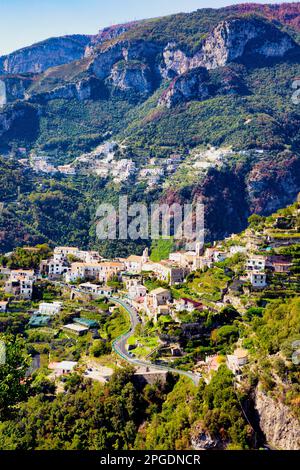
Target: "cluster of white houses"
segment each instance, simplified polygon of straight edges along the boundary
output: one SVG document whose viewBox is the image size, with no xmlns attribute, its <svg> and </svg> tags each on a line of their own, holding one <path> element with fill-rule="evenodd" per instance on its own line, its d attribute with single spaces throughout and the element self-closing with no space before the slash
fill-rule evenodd
<svg viewBox="0 0 300 470">
<path fill-rule="evenodd" d="M 249 280 L 251 284 L 254 288 L 265 288 L 267 285 L 267 272 L 284 273 L 289 273 L 292 266 L 292 261 L 288 257 L 277 255 L 266 256 L 258 255 L 253 255 L 247 258 L 246 265 L 247 280 Z"/>
<path fill-rule="evenodd" d="M 78 282 L 82 279 L 81 289 L 88 293 L 99 295 L 110 296 L 113 290 L 105 284 L 112 279 L 122 281 L 129 293 L 129 297 L 136 301 L 139 305 L 144 302 L 147 311 L 167 311 L 166 306 L 168 302 L 167 298 L 162 300 L 152 299 L 152 294 L 148 294 L 141 281 L 141 274 L 147 273 L 171 286 L 182 283 L 191 271 L 212 267 L 214 263 L 221 262 L 237 253 L 246 254 L 250 252 L 246 246 L 234 245 L 226 250 L 221 246 L 217 245 L 207 248 L 203 251 L 200 244 L 196 244 L 195 251 L 177 252 L 170 253 L 169 259 L 158 262 L 150 261 L 147 247 L 141 256 L 132 255 L 126 258 L 119 258 L 111 260 L 105 259 L 96 251 L 85 251 L 75 247 L 56 247 L 51 258 L 41 262 L 38 276 L 46 277 L 50 280 L 58 280 L 62 279 L 67 283 Z M 292 264 L 288 258 L 277 255 L 273 256 L 248 255 L 245 266 L 246 275 L 240 280 L 249 281 L 253 288 L 259 289 L 267 286 L 267 271 L 273 271 L 283 273 L 288 273 Z M 33 287 L 37 274 L 32 270 L 11 270 L 3 268 L 8 278 L 5 285 L 5 291 L 18 298 L 27 299 L 32 299 Z M 160 291 L 158 295 L 165 296 Z"/>
<path fill-rule="evenodd" d="M 206 307 L 201 303 L 188 298 L 174 299 L 173 300 L 171 292 L 169 289 L 163 287 L 159 287 L 149 292 L 148 293 L 146 287 L 142 284 L 141 277 L 142 276 L 136 275 L 125 274 L 123 280 L 125 286 L 128 291 L 128 297 L 131 303 L 138 311 L 142 311 L 146 313 L 148 317 L 156 323 L 160 316 L 167 315 L 171 315 L 174 320 L 178 321 L 177 313 L 184 311 L 189 312 L 196 310 L 202 310 Z"/>
<path fill-rule="evenodd" d="M 37 279 L 35 275 L 34 270 L 11 270 L 9 275 L 9 279 L 5 282 L 5 292 L 14 296 L 15 297 L 24 299 L 29 300 L 32 298 L 34 281 Z"/>
<path fill-rule="evenodd" d="M 159 262 L 150 262 L 147 248 L 141 256 L 132 255 L 127 258 L 120 258 L 113 260 L 107 260 L 102 258 L 97 252 L 91 251 L 83 251 L 73 247 L 56 247 L 53 256 L 50 260 L 43 260 L 40 267 L 41 273 L 46 275 L 49 279 L 54 280 L 64 276 L 66 283 L 74 282 L 82 279 L 104 283 L 116 277 L 121 280 L 123 272 L 129 272 L 134 274 L 138 274 L 144 272 L 151 272 L 159 279 L 167 282 L 171 285 L 177 284 L 183 282 L 186 275 L 189 270 L 189 262 L 185 263 L 181 263 L 171 258 L 167 260 Z"/>
</svg>

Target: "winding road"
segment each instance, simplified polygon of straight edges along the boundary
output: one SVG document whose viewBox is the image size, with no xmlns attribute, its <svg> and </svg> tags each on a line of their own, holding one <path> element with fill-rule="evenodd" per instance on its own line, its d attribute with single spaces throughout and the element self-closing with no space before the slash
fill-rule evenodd
<svg viewBox="0 0 300 470">
<path fill-rule="evenodd" d="M 135 358 L 130 355 L 126 348 L 126 344 L 128 340 L 134 333 L 135 328 L 140 322 L 137 312 L 129 303 L 122 299 L 114 297 L 108 297 L 108 299 L 114 303 L 119 305 L 125 309 L 129 316 L 131 325 L 129 330 L 125 333 L 119 336 L 112 344 L 113 351 L 120 357 L 127 362 L 133 365 L 146 368 L 156 369 L 178 374 L 187 377 L 192 380 L 195 385 L 198 385 L 201 375 L 187 371 L 149 362 L 150 361 L 143 361 Z M 66 287 L 70 288 L 70 285 L 57 281 L 52 281 L 53 283 L 62 287 Z M 78 288 L 74 288 L 75 291 L 87 294 L 86 292 Z"/>
<path fill-rule="evenodd" d="M 132 357 L 128 352 L 126 348 L 126 344 L 128 340 L 134 333 L 135 328 L 139 322 L 139 317 L 135 309 L 131 306 L 125 301 L 118 298 L 111 297 L 108 299 L 124 308 L 129 315 L 131 324 L 129 331 L 125 333 L 120 336 L 114 341 L 112 345 L 114 352 L 120 356 L 124 360 L 133 365 L 155 369 L 163 370 L 185 376 L 192 380 L 197 386 L 201 377 L 199 374 L 198 374 L 153 363 L 145 361 L 140 360 Z"/>
</svg>

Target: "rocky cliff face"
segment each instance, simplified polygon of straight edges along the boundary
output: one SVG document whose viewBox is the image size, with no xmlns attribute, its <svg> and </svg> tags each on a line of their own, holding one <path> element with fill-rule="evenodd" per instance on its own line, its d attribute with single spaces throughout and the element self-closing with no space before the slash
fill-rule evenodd
<svg viewBox="0 0 300 470">
<path fill-rule="evenodd" d="M 292 38 L 264 20 L 239 18 L 221 21 L 202 42 L 196 55 L 189 56 L 173 42 L 165 45 L 157 41 L 144 39 L 114 40 L 136 24 L 122 25 L 104 30 L 90 44 L 90 38 L 86 36 L 74 36 L 51 39 L 16 52 L 0 60 L 0 69 L 6 74 L 35 73 L 37 83 L 47 83 L 46 92 L 43 86 L 33 86 L 27 95 L 25 80 L 14 81 L 14 88 L 10 94 L 5 80 L 6 99 L 4 96 L 4 85 L 1 86 L 1 102 L 25 98 L 36 101 L 40 98 L 48 100 L 61 98 L 66 99 L 92 99 L 93 95 L 88 80 L 95 79 L 107 83 L 110 88 L 120 91 L 131 91 L 146 97 L 158 87 L 164 79 L 174 79 L 159 101 L 159 105 L 170 107 L 191 100 L 203 100 L 218 94 L 245 93 L 241 76 L 233 70 L 229 73 L 226 65 L 236 62 L 246 62 L 261 57 L 265 59 L 280 58 L 298 48 Z M 215 83 L 212 76 L 207 76 L 205 71 L 222 70 L 221 79 Z M 83 83 L 83 72 L 87 77 Z M 45 74 L 39 74 L 46 69 Z"/>
<path fill-rule="evenodd" d="M 84 57 L 85 49 L 90 41 L 90 37 L 83 35 L 75 35 L 63 37 L 52 38 L 17 51 L 0 58 L 0 73 L 7 74 L 40 73 L 51 67 L 65 64 Z"/>
<path fill-rule="evenodd" d="M 277 402 L 257 389 L 255 397 L 255 406 L 259 416 L 259 425 L 265 436 L 268 444 L 273 447 L 280 450 L 298 450 L 300 447 L 300 429 L 299 422 L 290 413 L 288 408 L 282 404 Z"/>
<path fill-rule="evenodd" d="M 75 82 L 68 82 L 58 86 L 54 87 L 48 91 L 35 92 L 33 93 L 29 90 L 25 94 L 25 99 L 32 103 L 42 103 L 53 100 L 58 99 L 64 99 L 68 100 L 75 99 L 81 101 L 97 98 L 99 94 L 99 89 L 101 89 L 101 84 L 98 80 L 93 77 L 87 77 Z"/>
<path fill-rule="evenodd" d="M 202 101 L 217 95 L 238 94 L 242 95 L 249 93 L 243 81 L 243 72 L 242 68 L 234 67 L 224 67 L 219 69 L 218 73 L 210 72 L 204 67 L 200 67 L 182 74 L 174 78 L 168 88 L 162 95 L 158 103 L 159 106 L 167 106 L 169 109 L 178 104 L 194 100 Z"/>
<path fill-rule="evenodd" d="M 99 33 L 91 37 L 90 44 L 86 48 L 85 52 L 85 56 L 88 57 L 95 54 L 97 47 L 107 41 L 113 40 L 119 37 L 126 32 L 134 28 L 138 23 L 134 21 L 128 23 L 115 25 L 105 28 L 99 31 Z"/>
<path fill-rule="evenodd" d="M 258 19 L 245 19 L 233 19 L 220 22 L 203 42 L 202 46 L 194 56 L 190 57 L 177 47 L 175 43 L 169 43 L 163 51 L 164 65 L 162 69 L 163 76 L 169 78 L 175 75 L 179 75 L 197 67 L 204 67 L 208 69 L 214 69 L 218 67 L 222 67 L 231 62 L 259 55 L 265 58 L 281 58 L 289 52 L 297 47 L 296 43 L 287 35 L 274 26 Z"/>
<path fill-rule="evenodd" d="M 209 74 L 205 68 L 199 68 L 181 75 L 173 80 L 168 88 L 161 97 L 158 103 L 160 105 L 165 105 L 169 108 L 178 104 L 194 99 L 202 100 L 207 99 L 211 96 L 209 85 Z"/>
<path fill-rule="evenodd" d="M 18 100 L 23 100 L 26 94 L 26 90 L 31 86 L 34 81 L 34 77 L 23 75 L 10 75 L 6 76 L 0 76 L 0 104 L 4 105 L 11 102 Z"/>
<path fill-rule="evenodd" d="M 113 86 L 117 89 L 124 91 L 132 91 L 138 94 L 149 94 L 152 89 L 152 83 L 151 72 L 150 68 L 146 65 L 140 62 L 129 62 L 121 61 L 113 66 L 109 80 Z"/>
<path fill-rule="evenodd" d="M 255 19 L 242 19 L 225 20 L 217 26 L 205 41 L 203 47 L 201 60 L 206 67 L 210 69 L 226 65 L 226 64 L 248 56 L 254 57 L 258 54 L 266 58 L 282 57 L 297 46 L 294 42 L 287 34 L 282 32 L 274 26 L 261 20 Z"/>
<path fill-rule="evenodd" d="M 300 164 L 299 158 L 291 154 L 279 154 L 277 160 L 271 166 L 269 162 L 260 162 L 254 165 L 246 179 L 246 196 L 249 202 L 249 208 L 252 213 L 270 213 L 274 212 L 283 206 L 290 204 L 291 201 L 295 200 L 299 191 L 299 186 Z"/>
<path fill-rule="evenodd" d="M 139 61 L 148 66 L 154 74 L 156 70 L 154 60 L 161 50 L 160 46 L 149 41 L 124 41 L 104 48 L 96 53 L 91 64 L 90 69 L 95 75 L 98 78 L 102 80 L 110 76 L 113 68 L 117 63 L 123 61 L 128 62 Z"/>
</svg>

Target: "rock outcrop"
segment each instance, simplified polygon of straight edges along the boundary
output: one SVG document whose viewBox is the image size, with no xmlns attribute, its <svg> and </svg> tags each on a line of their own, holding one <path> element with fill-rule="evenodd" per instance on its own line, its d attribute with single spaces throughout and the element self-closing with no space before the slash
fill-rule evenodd
<svg viewBox="0 0 300 470">
<path fill-rule="evenodd" d="M 265 213 L 269 214 L 274 212 L 281 207 L 289 204 L 296 199 L 299 189 L 300 162 L 298 157 L 288 154 L 279 154 L 276 161 L 272 162 L 272 166 L 268 161 L 259 162 L 254 165 L 246 179 L 246 196 L 249 202 L 249 208 L 251 213 Z"/>
<path fill-rule="evenodd" d="M 266 438 L 267 444 L 279 450 L 298 450 L 300 447 L 300 426 L 298 420 L 291 415 L 289 409 L 284 404 L 277 402 L 273 399 L 257 389 L 255 397 L 255 406 L 259 416 L 259 425 Z"/>
<path fill-rule="evenodd" d="M 14 52 L 6 56 L 0 57 L 0 74 L 6 74 L 40 73 L 51 67 L 65 64 L 84 57 L 86 47 L 90 41 L 90 37 L 85 35 L 72 35 L 63 37 L 51 38 L 46 40 Z"/>
<path fill-rule="evenodd" d="M 161 49 L 159 45 L 149 41 L 125 41 L 97 50 L 89 69 L 94 73 L 96 77 L 102 80 L 110 76 L 113 68 L 117 63 L 122 61 L 129 62 L 138 61 L 148 66 L 152 73 L 155 75 L 156 71 L 155 60 Z"/>
<path fill-rule="evenodd" d="M 152 83 L 151 72 L 150 68 L 146 65 L 140 62 L 128 61 L 121 61 L 114 65 L 112 69 L 111 74 L 109 78 L 109 82 L 117 89 L 124 91 L 132 91 L 138 94 L 149 94 L 152 90 Z"/>
<path fill-rule="evenodd" d="M 178 104 L 186 102 L 194 99 L 201 100 L 207 99 L 210 95 L 209 84 L 209 75 L 206 69 L 202 67 L 199 68 L 174 78 L 170 85 L 160 98 L 158 105 L 165 105 L 170 108 Z"/>
<path fill-rule="evenodd" d="M 257 61 L 257 56 L 267 59 L 281 58 L 291 51 L 298 47 L 291 37 L 274 26 L 262 20 L 256 19 L 237 18 L 220 22 L 206 38 L 196 54 L 190 57 L 177 47 L 175 43 L 169 43 L 163 51 L 164 65 L 162 68 L 162 75 L 167 78 L 184 73 L 192 69 L 199 67 L 204 67 L 208 69 L 214 69 L 235 61 L 241 61 L 251 58 Z"/>
<path fill-rule="evenodd" d="M 110 41 L 116 39 L 126 32 L 134 28 L 139 22 L 138 21 L 129 22 L 129 23 L 114 25 L 105 28 L 101 30 L 95 35 L 91 37 L 90 44 L 86 48 L 85 52 L 85 56 L 88 57 L 95 54 L 96 49 L 102 44 L 107 41 Z"/>
<path fill-rule="evenodd" d="M 169 86 L 159 99 L 158 106 L 166 106 L 169 108 L 193 100 L 202 101 L 217 95 L 238 94 L 243 95 L 249 93 L 244 83 L 242 75 L 242 71 L 232 67 L 225 67 L 218 69 L 218 73 L 215 71 L 208 71 L 203 67 L 199 67 L 174 78 Z"/>
<path fill-rule="evenodd" d="M 284 33 L 274 26 L 262 20 L 241 18 L 237 19 L 227 20 L 220 23 L 217 26 L 204 42 L 201 59 L 204 65 L 209 69 L 219 67 L 248 56 L 254 57 L 260 55 L 266 58 L 280 58 L 297 46 L 291 37 Z"/>
<path fill-rule="evenodd" d="M 0 106 L 17 100 L 21 100 L 25 98 L 26 93 L 27 89 L 31 86 L 34 81 L 34 77 L 23 75 L 6 75 L 8 76 L 2 75 L 4 76 L 0 76 Z"/>
<path fill-rule="evenodd" d="M 191 442 L 193 450 L 220 450 L 225 448 L 225 444 L 219 439 L 212 436 L 203 426 L 201 422 L 196 422 L 191 430 Z"/>
<path fill-rule="evenodd" d="M 81 101 L 97 98 L 100 93 L 100 89 L 104 87 L 99 81 L 93 77 L 87 77 L 75 82 L 63 83 L 61 85 L 54 87 L 48 91 L 36 92 L 32 93 L 29 89 L 29 93 L 25 93 L 25 99 L 33 103 L 40 103 L 49 101 L 57 99 L 75 99 Z"/>
</svg>

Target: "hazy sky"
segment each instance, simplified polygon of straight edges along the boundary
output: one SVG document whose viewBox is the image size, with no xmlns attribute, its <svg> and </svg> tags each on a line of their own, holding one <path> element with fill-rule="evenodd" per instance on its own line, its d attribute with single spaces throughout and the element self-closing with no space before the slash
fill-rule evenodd
<svg viewBox="0 0 300 470">
<path fill-rule="evenodd" d="M 177 12 L 188 12 L 204 7 L 210 7 L 214 8 L 234 4 L 243 3 L 243 1 L 233 0 L 0 0 L 0 55 L 4 54 L 52 36 L 79 33 L 93 34 L 103 27 L 135 19 L 139 19 L 165 15 Z M 275 1 L 261 0 L 256 0 L 256 3 L 280 3 Z"/>
</svg>

